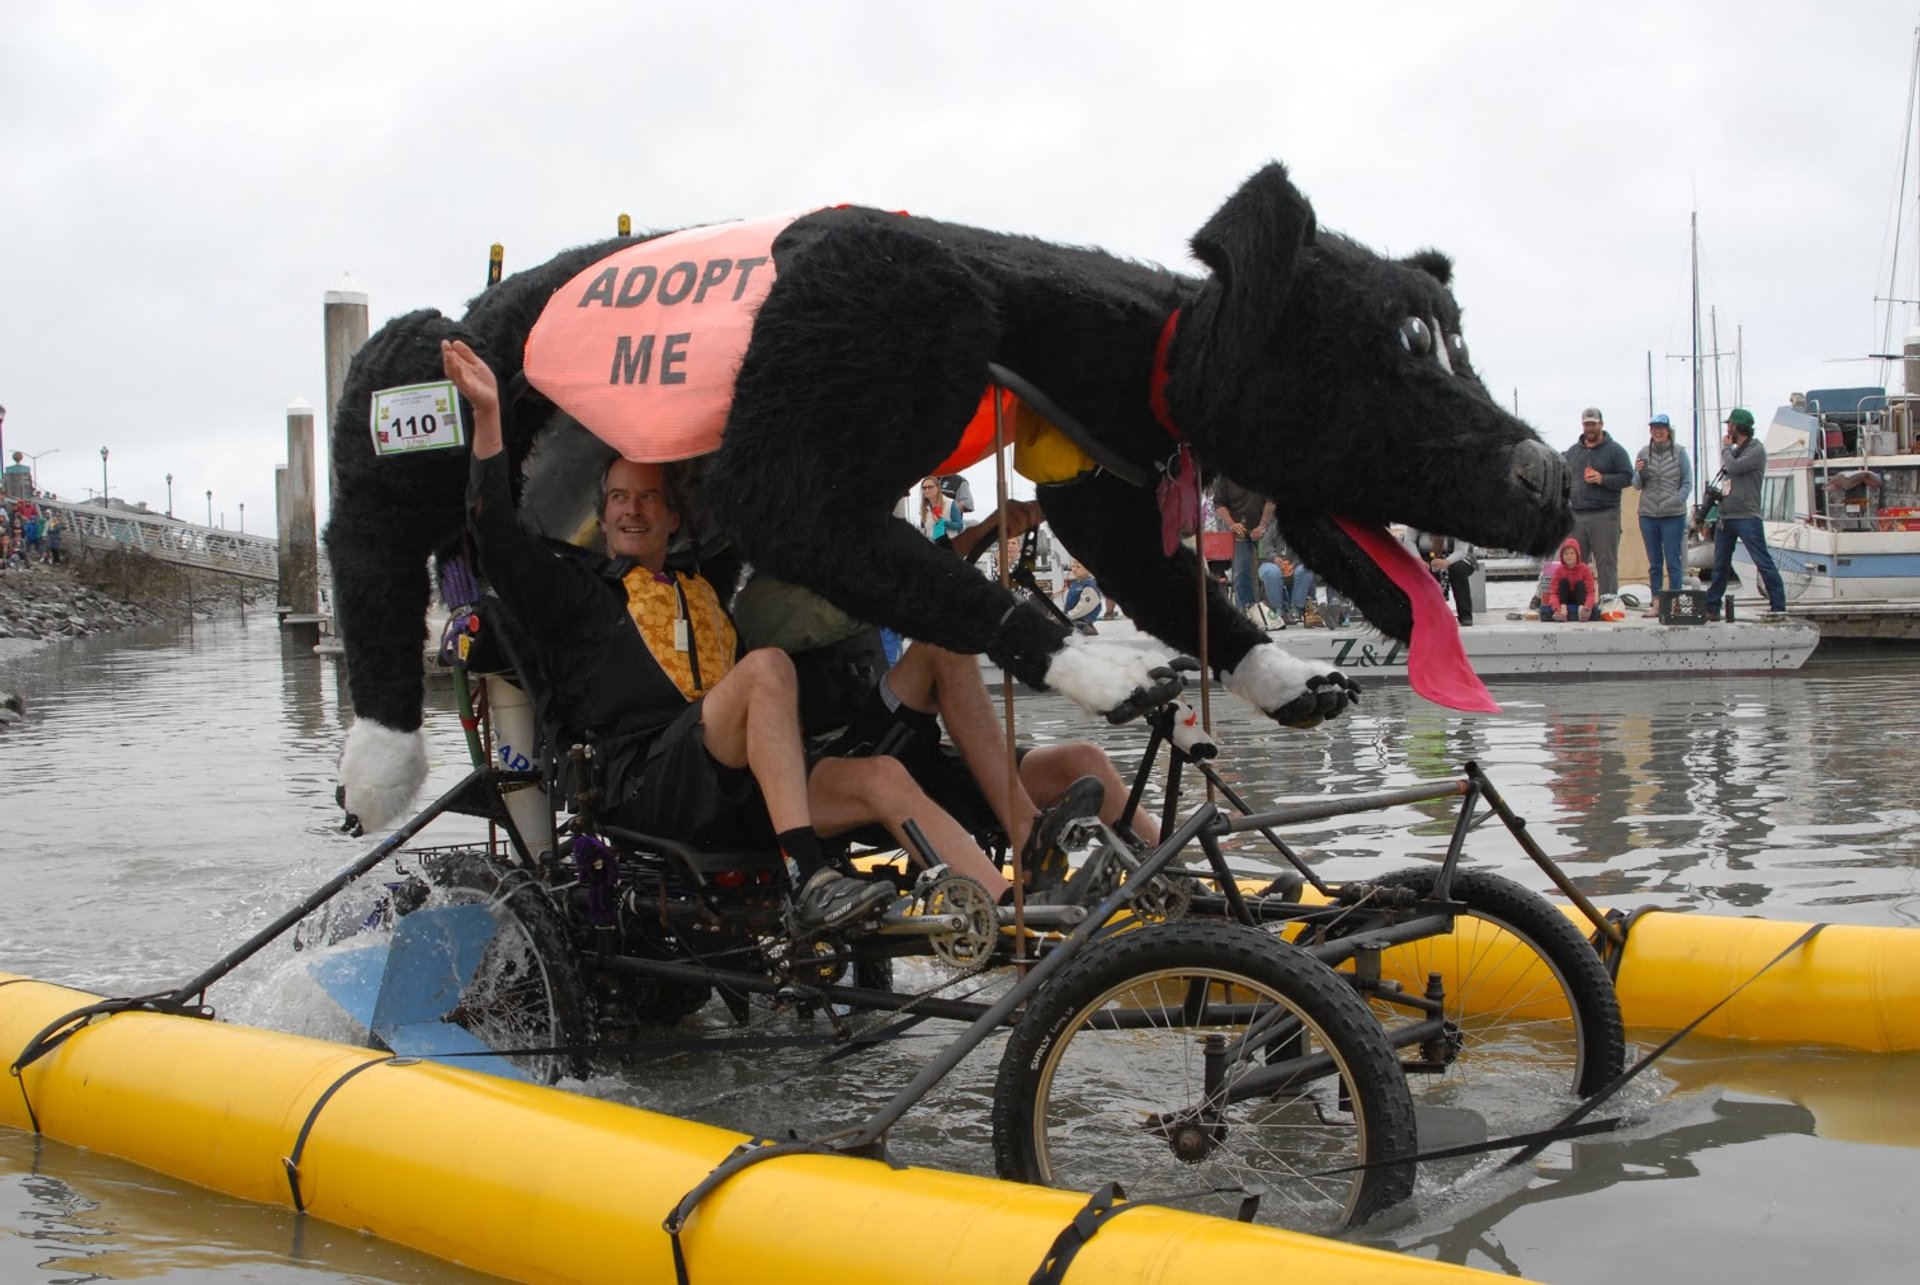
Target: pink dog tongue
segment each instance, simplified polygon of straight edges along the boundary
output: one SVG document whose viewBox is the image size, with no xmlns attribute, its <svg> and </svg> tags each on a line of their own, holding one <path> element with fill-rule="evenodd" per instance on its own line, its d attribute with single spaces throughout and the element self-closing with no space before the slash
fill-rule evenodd
<svg viewBox="0 0 1920 1285">
<path fill-rule="evenodd" d="M 1409 680 L 1417 692 L 1434 703 L 1462 711 L 1495 713 L 1502 712 L 1472 668 L 1467 658 L 1454 614 L 1449 610 L 1431 572 L 1411 551 L 1380 528 L 1364 526 L 1345 517 L 1334 518 L 1340 527 L 1409 597 L 1415 622 L 1409 648 Z"/>
</svg>

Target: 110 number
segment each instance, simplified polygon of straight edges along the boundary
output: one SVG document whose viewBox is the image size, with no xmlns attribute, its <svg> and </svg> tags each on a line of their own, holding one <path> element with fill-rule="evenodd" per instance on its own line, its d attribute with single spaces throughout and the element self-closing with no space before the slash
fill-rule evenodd
<svg viewBox="0 0 1920 1285">
<path fill-rule="evenodd" d="M 437 417 L 431 414 L 419 416 L 409 416 L 403 419 L 397 417 L 390 421 L 389 433 L 400 437 L 418 437 L 431 435 L 437 431 Z"/>
</svg>

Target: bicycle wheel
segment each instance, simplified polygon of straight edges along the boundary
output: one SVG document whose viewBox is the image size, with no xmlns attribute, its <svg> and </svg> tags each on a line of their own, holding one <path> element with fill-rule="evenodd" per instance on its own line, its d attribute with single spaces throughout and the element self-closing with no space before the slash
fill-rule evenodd
<svg viewBox="0 0 1920 1285">
<path fill-rule="evenodd" d="M 1409 1082 L 1423 1104 L 1469 1106 L 1494 1123 L 1518 1126 L 1527 1122 L 1519 1117 L 1543 1095 L 1591 1095 L 1619 1074 L 1624 1064 L 1625 1042 L 1617 996 L 1600 958 L 1565 915 L 1537 895 L 1509 879 L 1483 871 L 1455 869 L 1451 886 L 1453 899 L 1465 905 L 1451 933 L 1392 948 L 1382 955 L 1382 973 L 1417 994 L 1425 990 L 1429 974 L 1438 973 L 1445 988 L 1445 1018 L 1457 1027 L 1458 1052 L 1445 1073 L 1410 1075 Z M 1430 895 L 1438 879 L 1439 866 L 1397 871 L 1373 882 Z M 1388 1026 L 1409 1018 L 1408 1011 L 1375 999 L 1372 1005 Z"/>
<path fill-rule="evenodd" d="M 483 905 L 492 913 L 496 929 L 451 1018 L 493 1048 L 569 1048 L 583 1045 L 593 1034 L 589 1005 L 576 963 L 575 952 L 559 914 L 538 883 L 523 871 L 504 865 L 477 851 L 432 857 L 422 864 L 431 886 L 426 905 Z M 580 1054 L 528 1054 L 510 1059 L 537 1083 L 552 1084 L 564 1075 L 585 1075 L 588 1065 Z"/>
<path fill-rule="evenodd" d="M 1333 971 L 1271 935 L 1230 923 L 1185 921 L 1147 927 L 1097 940 L 1040 991 L 1011 1035 L 1000 1066 L 993 1114 L 995 1155 L 1001 1177 L 1086 1191 L 1117 1179 L 1128 1193 L 1234 1217 L 1247 1195 L 1259 1194 L 1258 1221 L 1300 1230 L 1329 1232 L 1370 1217 L 1410 1194 L 1415 1174 L 1411 1161 L 1338 1174 L 1328 1170 L 1411 1157 L 1417 1148 L 1411 1103 L 1401 1070 L 1365 1002 Z"/>
</svg>

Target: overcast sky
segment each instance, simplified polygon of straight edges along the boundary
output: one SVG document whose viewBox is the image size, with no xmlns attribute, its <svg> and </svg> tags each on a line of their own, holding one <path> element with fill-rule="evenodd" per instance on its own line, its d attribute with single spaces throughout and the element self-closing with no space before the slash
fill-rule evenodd
<svg viewBox="0 0 1920 1285">
<path fill-rule="evenodd" d="M 1187 237 L 1247 174 L 1272 157 L 1287 163 L 1324 225 L 1396 254 L 1433 244 L 1453 255 L 1469 346 L 1490 388 L 1559 447 L 1572 439 L 1581 407 L 1597 403 L 1629 450 L 1644 441 L 1651 351 L 1654 408 L 1688 415 L 1690 343 L 1688 217 L 1699 211 L 1703 304 L 1717 307 L 1721 348 L 1743 338 L 1745 399 L 1762 419 L 1793 389 L 1882 382 L 1878 367 L 1824 362 L 1879 350 L 1916 15 L 1912 0 L 1782 3 L 1055 3 L 541 3 L 111 4 L 11 2 L 0 47 L 0 391 L 5 449 L 38 453 L 42 486 L 77 499 L 100 489 L 103 445 L 112 494 L 164 507 L 168 471 L 182 516 L 219 519 L 271 531 L 274 468 L 285 461 L 285 409 L 298 399 L 323 408 L 322 298 L 347 272 L 369 297 L 372 323 L 424 305 L 456 314 L 483 283 L 488 244 L 504 242 L 509 272 L 612 232 L 619 213 L 655 229 L 854 201 L 1103 248 L 1188 269 Z M 1734 403 L 1732 359 L 1719 366 L 1723 404 Z M 1905 267 L 1896 292 L 1920 293 Z"/>
</svg>

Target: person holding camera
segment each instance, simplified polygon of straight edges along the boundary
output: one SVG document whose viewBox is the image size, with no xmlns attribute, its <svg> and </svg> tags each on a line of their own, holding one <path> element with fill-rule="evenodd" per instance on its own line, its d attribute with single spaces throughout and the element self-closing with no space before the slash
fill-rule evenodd
<svg viewBox="0 0 1920 1285">
<path fill-rule="evenodd" d="M 1705 609 L 1708 619 L 1719 618 L 1736 545 L 1744 545 L 1758 573 L 1769 602 L 1769 618 L 1783 617 L 1785 610 L 1784 583 L 1767 547 L 1761 513 L 1761 492 L 1766 466 L 1766 450 L 1754 437 L 1754 418 L 1748 410 L 1738 407 L 1729 413 L 1723 438 L 1722 472 L 1727 482 L 1714 532 L 1713 575 L 1706 594 Z"/>
<path fill-rule="evenodd" d="M 1683 584 L 1683 558 L 1688 499 L 1691 488 L 1691 468 L 1686 452 L 1675 442 L 1668 414 L 1654 414 L 1649 421 L 1649 445 L 1636 457 L 1633 484 L 1640 489 L 1639 525 L 1649 564 L 1649 583 L 1656 603 L 1643 614 L 1652 617 L 1659 616 L 1658 596 L 1664 589 L 1679 590 Z"/>
</svg>

